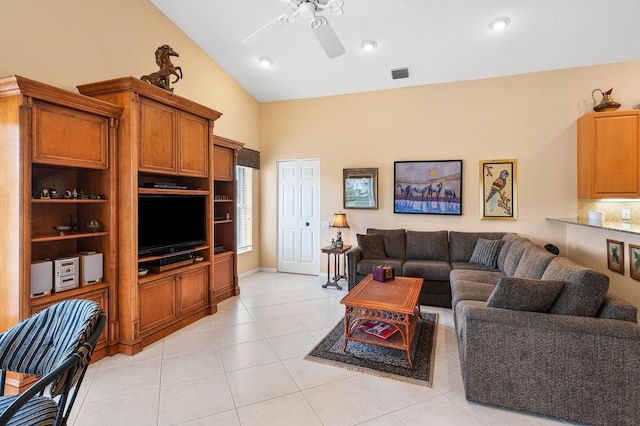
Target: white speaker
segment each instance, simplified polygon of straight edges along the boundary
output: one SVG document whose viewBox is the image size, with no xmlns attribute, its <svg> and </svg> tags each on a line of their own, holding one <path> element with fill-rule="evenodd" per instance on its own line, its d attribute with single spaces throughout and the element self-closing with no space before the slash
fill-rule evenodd
<svg viewBox="0 0 640 426">
<path fill-rule="evenodd" d="M 48 260 L 43 260 L 41 261 L 36 261 L 31 264 L 31 297 L 39 297 L 51 294 L 53 286 L 53 262 Z"/>
<path fill-rule="evenodd" d="M 103 274 L 103 254 L 101 253 L 84 254 L 80 253 L 81 285 L 84 286 L 102 282 Z"/>
</svg>

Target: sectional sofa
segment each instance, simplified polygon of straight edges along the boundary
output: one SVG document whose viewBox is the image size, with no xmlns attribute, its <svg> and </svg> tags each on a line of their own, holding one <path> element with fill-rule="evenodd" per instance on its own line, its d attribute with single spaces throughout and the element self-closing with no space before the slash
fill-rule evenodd
<svg viewBox="0 0 640 426">
<path fill-rule="evenodd" d="M 448 232 L 449 260 L 442 260 L 446 251 L 428 245 L 438 241 L 445 245 L 441 231 L 411 236 L 408 230 L 405 234 L 405 258 L 389 257 L 383 262 L 393 267 L 397 275 L 425 276 L 425 286 L 440 285 L 442 271 L 449 267 L 449 285 L 466 398 L 471 401 L 534 413 L 592 425 L 640 425 L 640 344 L 640 327 L 637 322 L 637 307 L 608 292 L 609 281 L 606 275 L 585 267 L 566 257 L 554 255 L 526 238 L 513 234 Z M 360 238 L 362 245 L 349 255 L 349 287 L 378 260 L 366 256 L 374 253 L 368 245 L 381 237 Z M 400 238 L 400 230 L 381 230 L 369 229 L 367 235 L 382 231 L 385 254 L 387 240 L 391 245 L 391 255 L 401 254 L 398 241 L 389 241 L 390 237 Z M 414 259 L 421 250 L 426 250 L 424 257 L 438 257 L 438 259 Z M 425 299 L 439 293 L 422 288 Z M 431 267 L 438 268 L 437 274 L 427 270 Z M 414 265 L 405 263 L 418 260 Z"/>
</svg>

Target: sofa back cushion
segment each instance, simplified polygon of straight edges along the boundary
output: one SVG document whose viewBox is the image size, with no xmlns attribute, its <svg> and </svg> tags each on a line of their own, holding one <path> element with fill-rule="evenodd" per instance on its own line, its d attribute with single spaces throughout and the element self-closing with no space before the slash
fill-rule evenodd
<svg viewBox="0 0 640 426">
<path fill-rule="evenodd" d="M 383 236 L 384 245 L 386 257 L 395 258 L 406 259 L 405 238 L 405 230 L 403 229 L 387 230 L 383 229 L 367 228 L 367 234 L 379 234 Z"/>
<path fill-rule="evenodd" d="M 450 261 L 455 262 L 469 262 L 477 242 L 478 238 L 483 238 L 489 240 L 497 240 L 502 238 L 506 234 L 503 232 L 469 232 L 449 231 L 449 253 Z"/>
<path fill-rule="evenodd" d="M 536 246 L 533 242 L 528 239 L 521 237 L 516 237 L 510 246 L 504 258 L 503 268 L 502 272 L 509 276 L 513 276 L 517 268 L 519 262 L 524 252 L 527 247 Z"/>
<path fill-rule="evenodd" d="M 357 234 L 357 242 L 361 252 L 362 259 L 382 259 L 386 258 L 386 255 L 384 245 L 384 241 L 382 235 L 376 234 L 369 235 Z"/>
<path fill-rule="evenodd" d="M 497 262 L 497 267 L 504 273 L 504 265 L 506 256 L 511 246 L 516 239 L 519 238 L 517 234 L 513 233 L 508 233 L 503 236 L 502 241 L 503 239 L 503 244 L 500 251 Z"/>
<path fill-rule="evenodd" d="M 564 281 L 565 285 L 550 309 L 550 313 L 578 316 L 596 316 L 606 296 L 609 286 L 609 279 L 606 275 L 585 267 L 568 258 L 561 256 L 556 256 L 549 264 L 542 277 L 545 280 L 559 280 Z"/>
<path fill-rule="evenodd" d="M 448 231 L 436 231 L 432 232 L 420 231 L 406 231 L 406 258 L 413 260 L 434 260 L 449 261 Z"/>
<path fill-rule="evenodd" d="M 551 261 L 556 256 L 537 245 L 526 247 L 515 271 L 513 277 L 535 279 L 540 279 Z"/>
</svg>

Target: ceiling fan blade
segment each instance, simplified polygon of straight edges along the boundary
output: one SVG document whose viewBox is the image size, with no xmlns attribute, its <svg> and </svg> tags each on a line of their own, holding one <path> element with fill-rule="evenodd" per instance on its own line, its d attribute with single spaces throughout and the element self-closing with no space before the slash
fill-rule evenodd
<svg viewBox="0 0 640 426">
<path fill-rule="evenodd" d="M 273 35 L 286 26 L 287 23 L 291 22 L 295 16 L 295 14 L 284 14 L 269 22 L 263 26 L 255 32 L 244 39 L 241 43 L 245 45 L 254 45 L 261 40 L 269 37 Z"/>
<path fill-rule="evenodd" d="M 345 53 L 345 49 L 327 20 L 323 17 L 318 17 L 317 20 L 321 20 L 320 25 L 314 25 L 312 22 L 312 29 L 316 37 L 330 59 L 337 57 Z"/>
</svg>

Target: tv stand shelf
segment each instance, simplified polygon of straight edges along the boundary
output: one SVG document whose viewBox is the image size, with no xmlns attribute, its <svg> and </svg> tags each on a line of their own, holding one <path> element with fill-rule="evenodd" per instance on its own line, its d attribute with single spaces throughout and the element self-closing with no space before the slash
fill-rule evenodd
<svg viewBox="0 0 640 426">
<path fill-rule="evenodd" d="M 209 249 L 209 245 L 202 245 L 204 246 L 199 246 L 189 249 L 179 251 L 171 253 L 160 255 L 148 256 L 138 257 L 138 263 L 144 263 L 155 260 L 163 259 L 188 253 L 192 253 L 200 251 Z"/>
<path fill-rule="evenodd" d="M 138 187 L 138 194 L 157 194 L 180 195 L 209 195 L 209 191 L 196 189 L 170 189 L 152 188 Z"/>
</svg>

